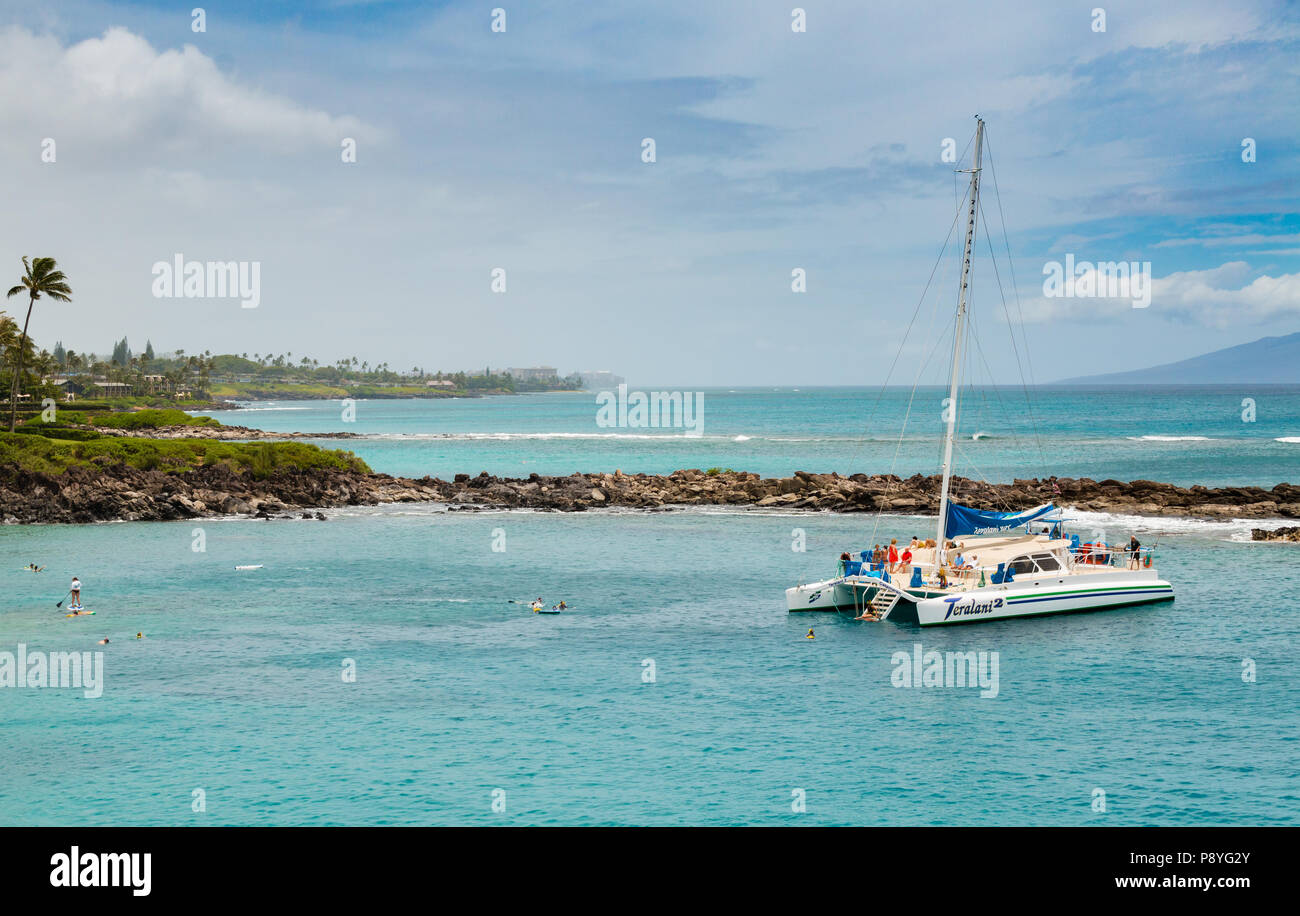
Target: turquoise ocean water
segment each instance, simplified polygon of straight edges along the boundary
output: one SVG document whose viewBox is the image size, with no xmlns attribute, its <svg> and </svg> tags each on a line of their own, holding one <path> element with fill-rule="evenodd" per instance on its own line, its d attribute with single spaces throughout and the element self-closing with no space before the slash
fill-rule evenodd
<svg viewBox="0 0 1300 916">
<path fill-rule="evenodd" d="M 103 651 L 106 687 L 98 699 L 70 689 L 0 689 L 0 824 L 1300 824 L 1297 646 L 1300 553 L 1292 546 L 1248 543 L 1250 523 L 1128 519 L 1077 513 L 1079 526 L 1157 543 L 1160 572 L 1175 583 L 1178 601 L 1144 608 L 936 630 L 785 613 L 782 589 L 829 572 L 839 551 L 879 536 L 925 534 L 932 520 L 709 509 L 662 512 L 447 512 L 433 505 L 328 510 L 329 521 L 204 520 L 200 522 L 0 527 L 0 651 Z M 707 391 L 703 438 L 611 438 L 594 426 L 591 396 L 563 395 L 439 402 L 358 402 L 353 448 L 377 470 L 407 474 L 651 471 L 717 466 L 763 471 L 889 471 L 904 401 L 891 393 L 879 430 L 860 442 L 873 391 Z M 1057 474 L 1215 484 L 1294 482 L 1300 425 L 1300 391 L 1196 390 L 1179 392 L 1036 392 L 1041 450 Z M 981 699 L 978 688 L 895 688 L 892 654 L 924 649 L 999 653 L 998 696 Z M 966 412 L 962 452 L 991 480 L 1043 474 L 1033 432 Z M 338 404 L 281 403 L 221 418 L 275 429 L 340 430 Z M 895 471 L 934 471 L 937 415 L 903 444 Z M 90 617 L 67 619 L 55 607 L 73 573 L 83 578 Z M 572 604 L 571 614 L 541 617 L 514 603 L 538 597 Z M 1257 422 L 1241 422 L 1244 397 L 1256 398 Z M 344 660 L 355 662 L 356 682 L 344 682 Z M 1095 790 L 1105 792 L 1106 812 L 1093 811 Z"/>
<path fill-rule="evenodd" d="M 344 423 L 338 401 L 261 402 L 243 410 L 212 413 L 224 422 L 280 431 L 361 433 L 367 438 L 344 443 L 380 471 L 413 476 L 487 472 L 502 476 L 603 471 L 666 473 L 682 468 L 730 467 L 776 477 L 795 472 L 936 473 L 946 390 L 925 387 L 914 395 L 906 389 L 705 389 L 703 421 L 697 437 L 680 428 L 606 428 L 598 426 L 595 394 L 557 394 L 445 400 L 363 400 L 355 402 L 355 419 Z M 960 473 L 997 482 L 1032 476 L 1151 479 L 1183 485 L 1268 485 L 1297 481 L 1300 462 L 1300 387 L 1259 386 L 1255 388 L 1191 387 L 1146 389 L 1034 389 L 1028 402 L 1019 388 L 976 389 L 963 395 L 957 460 Z M 1243 421 L 1248 398 L 1254 405 L 1254 421 Z"/>
</svg>

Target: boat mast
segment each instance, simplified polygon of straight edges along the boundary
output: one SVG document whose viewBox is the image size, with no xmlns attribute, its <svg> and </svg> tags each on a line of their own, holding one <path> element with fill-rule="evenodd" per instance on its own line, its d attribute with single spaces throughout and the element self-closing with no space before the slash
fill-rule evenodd
<svg viewBox="0 0 1300 916">
<path fill-rule="evenodd" d="M 956 316 L 950 386 L 947 404 L 947 418 L 944 442 L 944 457 L 942 467 L 942 481 L 935 557 L 936 571 L 943 566 L 945 559 L 945 527 L 952 469 L 952 460 L 957 413 L 959 382 L 970 273 L 978 206 L 978 200 L 982 155 L 983 120 L 976 116 L 977 125 L 974 148 L 973 167 L 970 172 L 969 209 L 965 240 L 959 299 Z"/>
</svg>

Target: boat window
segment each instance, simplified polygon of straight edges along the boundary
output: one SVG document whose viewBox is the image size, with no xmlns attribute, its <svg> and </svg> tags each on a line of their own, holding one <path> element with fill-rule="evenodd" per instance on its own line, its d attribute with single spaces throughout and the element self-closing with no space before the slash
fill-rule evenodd
<svg viewBox="0 0 1300 916">
<path fill-rule="evenodd" d="M 1027 556 L 1017 558 L 1011 562 L 1009 567 L 1015 575 L 1028 574 L 1035 572 L 1036 568 L 1032 559 Z"/>
<path fill-rule="evenodd" d="M 1039 554 L 1032 557 L 1037 564 L 1039 569 L 1043 571 L 1054 571 L 1060 568 L 1059 562 L 1052 556 L 1048 554 Z"/>
</svg>

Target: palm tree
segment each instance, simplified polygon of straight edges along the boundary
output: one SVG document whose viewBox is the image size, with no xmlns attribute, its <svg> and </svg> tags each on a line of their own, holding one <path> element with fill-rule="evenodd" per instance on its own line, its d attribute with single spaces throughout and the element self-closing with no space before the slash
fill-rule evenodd
<svg viewBox="0 0 1300 916">
<path fill-rule="evenodd" d="M 17 363 L 11 386 L 9 432 L 13 434 L 16 424 L 17 398 L 22 369 L 23 354 L 27 339 L 28 324 L 35 301 L 43 295 L 60 302 L 70 302 L 71 291 L 63 272 L 58 270 L 55 259 L 51 257 L 37 257 L 31 263 L 25 255 L 22 259 L 26 271 L 19 284 L 8 290 L 7 299 L 26 291 L 29 296 L 29 304 L 17 353 Z"/>
</svg>

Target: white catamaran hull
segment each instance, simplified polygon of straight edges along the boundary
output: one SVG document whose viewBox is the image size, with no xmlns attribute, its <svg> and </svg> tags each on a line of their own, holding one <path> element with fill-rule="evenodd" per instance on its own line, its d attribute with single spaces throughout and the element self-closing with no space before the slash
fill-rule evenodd
<svg viewBox="0 0 1300 916">
<path fill-rule="evenodd" d="M 1166 581 L 1159 579 L 1155 570 L 1151 569 L 1045 579 L 1033 579 L 1008 585 L 973 589 L 960 594 L 924 599 L 916 603 L 917 619 L 921 626 L 948 625 L 1000 619 L 1091 611 L 1174 599 L 1173 587 Z"/>
<path fill-rule="evenodd" d="M 790 612 L 809 611 L 832 611 L 853 609 L 853 594 L 851 589 L 844 585 L 844 578 L 830 580 L 793 587 L 786 590 L 787 607 Z"/>
</svg>

